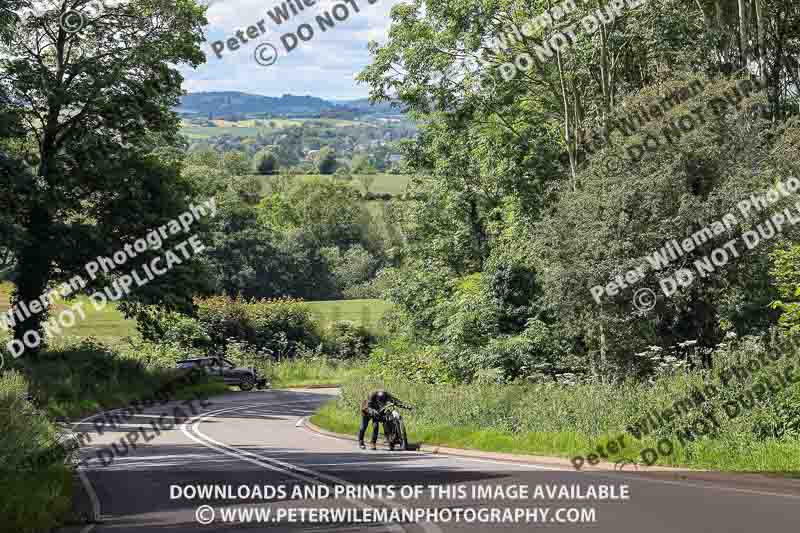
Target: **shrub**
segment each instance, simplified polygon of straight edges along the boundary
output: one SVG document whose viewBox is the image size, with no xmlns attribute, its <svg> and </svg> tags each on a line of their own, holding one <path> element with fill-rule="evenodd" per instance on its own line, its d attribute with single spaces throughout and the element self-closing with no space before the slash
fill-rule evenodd
<svg viewBox="0 0 800 533">
<path fill-rule="evenodd" d="M 360 245 L 356 244 L 343 252 L 337 247 L 324 248 L 322 252 L 326 259 L 340 291 L 344 292 L 350 288 L 367 282 L 374 275 L 379 263 L 377 259 Z"/>
<path fill-rule="evenodd" d="M 264 175 L 272 175 L 276 173 L 278 169 L 278 161 L 276 156 L 271 151 L 265 150 L 258 154 L 256 160 L 256 168 L 259 174 Z"/>
<path fill-rule="evenodd" d="M 299 300 L 288 298 L 249 301 L 219 296 L 208 298 L 199 298 L 195 300 L 200 323 L 204 325 L 210 336 L 214 345 L 223 349 L 232 338 L 253 345 L 256 349 L 267 350 L 277 357 L 294 356 L 299 348 L 319 345 L 320 338 L 309 308 Z"/>
<path fill-rule="evenodd" d="M 452 370 L 443 358 L 441 350 L 434 346 L 413 347 L 403 339 L 395 338 L 386 345 L 376 349 L 372 352 L 368 365 L 370 369 L 369 375 L 377 376 L 387 380 L 399 379 L 430 384 L 445 383 L 453 383 L 458 381 Z"/>
<path fill-rule="evenodd" d="M 133 339 L 130 349 L 122 352 L 128 358 L 138 361 L 147 369 L 169 369 L 175 367 L 176 361 L 194 357 L 200 357 L 205 354 L 198 352 L 192 353 L 176 343 L 172 342 L 163 342 L 159 343 L 147 341 L 138 342 Z"/>
<path fill-rule="evenodd" d="M 363 326 L 358 326 L 351 321 L 343 320 L 339 320 L 330 324 L 324 333 L 323 340 L 323 349 L 326 354 L 338 359 L 345 359 L 362 357 L 368 354 L 375 340 L 374 336 Z"/>
<path fill-rule="evenodd" d="M 204 324 L 194 318 L 178 313 L 173 312 L 162 315 L 163 343 L 169 344 L 173 344 L 183 349 L 190 350 L 203 350 L 209 348 L 211 343 L 211 338 Z"/>
<path fill-rule="evenodd" d="M 338 164 L 334 151 L 328 147 L 323 147 L 320 151 L 317 163 L 317 170 L 319 174 L 326 175 L 332 175 L 336 171 Z"/>
</svg>

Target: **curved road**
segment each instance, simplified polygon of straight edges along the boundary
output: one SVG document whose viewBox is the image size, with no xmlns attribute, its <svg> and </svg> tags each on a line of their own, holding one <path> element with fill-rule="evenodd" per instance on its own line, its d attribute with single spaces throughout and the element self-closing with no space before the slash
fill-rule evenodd
<svg viewBox="0 0 800 533">
<path fill-rule="evenodd" d="M 101 436 L 94 430 L 96 419 L 83 420 L 75 430 L 88 432 L 92 440 L 80 453 L 89 463 L 82 471 L 103 521 L 81 530 L 97 533 L 219 531 L 260 530 L 296 532 L 416 532 L 485 531 L 496 528 L 515 532 L 545 527 L 552 530 L 652 533 L 673 532 L 796 532 L 800 527 L 800 491 L 785 482 L 782 490 L 647 478 L 633 473 L 588 473 L 553 467 L 456 458 L 417 452 L 363 451 L 355 443 L 316 434 L 302 426 L 302 420 L 335 394 L 336 390 L 274 391 L 228 394 L 211 400 L 212 405 L 197 411 L 190 419 L 126 451 L 118 439 L 140 426 L 148 426 L 178 403 L 154 407 L 114 428 L 105 425 Z M 420 513 L 438 511 L 438 521 L 363 522 L 368 513 Z M 585 497 L 588 491 L 610 491 L 615 500 L 555 499 L 561 490 L 568 495 L 577 487 Z M 118 456 L 107 466 L 101 465 L 96 453 L 116 441 Z M 232 494 L 218 494 L 221 498 L 201 498 L 191 492 L 199 490 L 231 490 Z M 332 524 L 333 512 L 351 510 L 354 514 Z M 497 499 L 473 491 L 489 490 Z M 422 492 L 417 498 L 411 493 L 417 485 Z M 373 494 L 356 493 L 372 486 Z M 521 486 L 530 493 L 520 498 Z M 408 498 L 401 498 L 400 491 L 409 491 Z M 619 499 L 625 490 L 630 498 Z"/>
</svg>

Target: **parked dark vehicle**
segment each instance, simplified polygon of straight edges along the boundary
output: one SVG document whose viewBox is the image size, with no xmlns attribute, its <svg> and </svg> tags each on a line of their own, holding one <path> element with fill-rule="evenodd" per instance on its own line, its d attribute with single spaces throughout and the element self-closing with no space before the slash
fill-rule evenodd
<svg viewBox="0 0 800 533">
<path fill-rule="evenodd" d="M 392 452 L 398 444 L 403 452 L 409 450 L 406 428 L 401 415 L 398 409 L 410 409 L 409 407 L 401 406 L 393 403 L 389 403 L 380 410 L 380 418 L 384 428 L 384 432 L 387 443 Z"/>
<path fill-rule="evenodd" d="M 236 367 L 236 365 L 223 357 L 207 357 L 205 358 L 196 358 L 177 361 L 177 368 L 184 369 L 200 369 L 206 372 L 209 376 L 222 378 L 225 384 L 236 385 L 243 391 L 249 391 L 256 387 L 260 389 L 265 388 L 269 388 L 270 384 L 265 377 L 260 377 L 255 368 L 248 368 Z"/>
</svg>

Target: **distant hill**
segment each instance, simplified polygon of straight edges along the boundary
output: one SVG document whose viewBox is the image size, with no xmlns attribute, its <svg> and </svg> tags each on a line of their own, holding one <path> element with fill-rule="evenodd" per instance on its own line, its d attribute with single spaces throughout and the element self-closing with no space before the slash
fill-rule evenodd
<svg viewBox="0 0 800 533">
<path fill-rule="evenodd" d="M 310 96 L 304 96 L 284 95 L 279 98 L 236 92 L 204 92 L 202 93 L 191 93 L 183 97 L 177 112 L 221 115 L 233 113 L 267 113 L 279 115 L 288 114 L 304 114 L 315 113 L 336 108 L 335 104 L 322 99 Z"/>
<path fill-rule="evenodd" d="M 365 99 L 335 102 L 330 101 L 308 95 L 300 96 L 286 94 L 278 98 L 232 91 L 214 92 L 191 93 L 181 98 L 181 105 L 176 108 L 178 113 L 207 115 L 211 113 L 215 117 L 233 113 L 242 114 L 269 114 L 279 116 L 293 116 L 316 115 L 333 112 L 350 111 L 364 113 L 399 114 L 399 110 L 386 103 L 372 105 Z"/>
<path fill-rule="evenodd" d="M 402 108 L 392 106 L 391 102 L 382 102 L 374 104 L 370 103 L 368 98 L 361 99 L 341 101 L 336 101 L 336 104 L 364 112 L 371 113 L 394 114 L 399 114 Z"/>
</svg>

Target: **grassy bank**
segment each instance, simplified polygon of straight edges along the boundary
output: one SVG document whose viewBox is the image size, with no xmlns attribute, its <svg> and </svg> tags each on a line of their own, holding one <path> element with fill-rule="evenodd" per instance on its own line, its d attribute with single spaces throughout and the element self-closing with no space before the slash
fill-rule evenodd
<svg viewBox="0 0 800 533">
<path fill-rule="evenodd" d="M 75 419 L 106 409 L 125 406 L 132 401 L 148 398 L 156 391 L 177 378 L 175 370 L 149 367 L 129 352 L 120 352 L 113 348 L 87 340 L 76 343 L 54 345 L 47 351 L 41 353 L 35 361 L 24 357 L 10 364 L 26 376 L 29 382 L 29 389 L 41 409 L 53 419 Z M 208 395 L 219 394 L 229 390 L 223 383 L 203 382 L 183 387 L 172 395 L 173 400 L 187 399 L 199 394 Z"/>
<path fill-rule="evenodd" d="M 33 472 L 21 466 L 27 458 L 43 452 L 58 436 L 58 430 L 45 415 L 25 400 L 27 384 L 22 375 L 16 372 L 5 372 L 0 375 L 0 426 L 4 429 L 0 434 L 0 518 L 3 531 L 31 532 L 48 530 L 62 522 L 70 510 L 72 481 L 70 471 L 63 464 L 55 464 Z"/>
<path fill-rule="evenodd" d="M 353 434 L 358 430 L 358 406 L 371 390 L 385 388 L 418 408 L 406 414 L 410 441 L 485 451 L 557 456 L 568 458 L 595 452 L 598 445 L 602 446 L 612 462 L 626 458 L 643 463 L 642 450 L 657 447 L 659 440 L 669 439 L 673 452 L 656 458 L 656 464 L 726 471 L 750 471 L 795 474 L 800 472 L 800 441 L 796 428 L 800 386 L 796 384 L 764 397 L 751 409 L 744 409 L 735 417 L 726 416 L 724 404 L 738 399 L 768 374 L 782 373 L 788 367 L 795 367 L 795 375 L 800 376 L 800 359 L 797 353 L 784 358 L 746 380 L 720 385 L 716 372 L 705 381 L 696 373 L 683 372 L 659 378 L 653 385 L 639 383 L 562 385 L 552 384 L 494 385 L 423 385 L 399 379 L 377 380 L 362 377 L 351 380 L 343 386 L 341 398 L 323 407 L 311 420 L 319 426 L 334 431 Z M 708 382 L 716 385 L 718 394 L 708 394 L 703 402 L 639 439 L 624 430 L 654 410 L 661 412 L 692 396 L 694 388 L 702 389 Z M 677 434 L 706 420 L 712 415 L 720 425 L 682 444 Z M 745 364 L 755 353 L 740 353 L 720 364 Z M 605 444 L 623 435 L 625 449 L 611 454 Z"/>
<path fill-rule="evenodd" d="M 338 361 L 323 357 L 314 357 L 280 361 L 270 365 L 272 384 L 274 388 L 317 386 L 329 385 L 334 386 L 365 376 L 365 367 L 357 362 Z"/>
<path fill-rule="evenodd" d="M 69 305 L 80 302 L 84 304 L 83 308 L 86 315 L 86 320 L 78 320 L 72 328 L 66 329 L 56 338 L 65 340 L 87 338 L 91 337 L 108 344 L 117 345 L 123 343 L 126 337 L 139 337 L 136 328 L 136 321 L 126 319 L 115 304 L 108 305 L 100 311 L 96 310 L 87 297 L 81 296 L 72 301 Z M 10 307 L 11 296 L 14 286 L 10 283 L 0 283 L 0 313 L 6 312 Z M 55 316 L 68 306 L 62 302 L 56 302 L 53 306 L 50 316 Z"/>
</svg>

